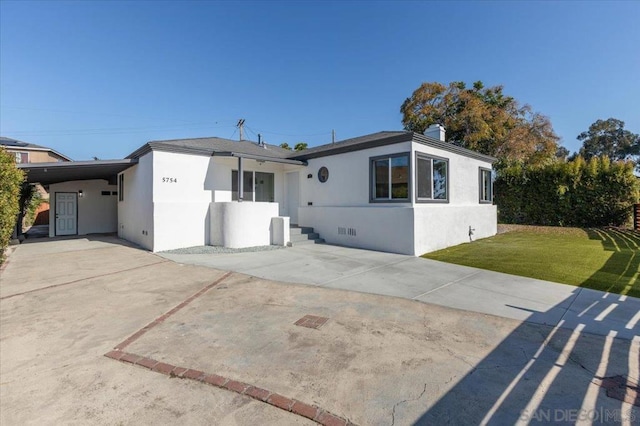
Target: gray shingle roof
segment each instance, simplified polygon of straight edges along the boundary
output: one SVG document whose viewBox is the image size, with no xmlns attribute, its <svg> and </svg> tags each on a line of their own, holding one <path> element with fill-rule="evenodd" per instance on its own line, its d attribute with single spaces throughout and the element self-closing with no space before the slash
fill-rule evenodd
<svg viewBox="0 0 640 426">
<path fill-rule="evenodd" d="M 260 147 L 256 142 L 248 141 L 236 141 L 214 137 L 207 138 L 181 139 L 172 140 L 156 141 L 149 142 L 128 156 L 127 158 L 137 158 L 154 149 L 165 151 L 191 153 L 205 155 L 213 155 L 216 153 L 236 153 L 262 157 L 268 157 L 280 159 L 286 159 L 291 153 L 291 151 L 274 145 L 266 144 Z"/>
<path fill-rule="evenodd" d="M 391 144 L 401 142 L 407 142 L 412 140 L 413 132 L 401 131 L 383 131 L 354 138 L 310 148 L 302 151 L 290 153 L 290 158 L 304 160 L 323 156 L 336 154 Z"/>
<path fill-rule="evenodd" d="M 237 141 L 215 137 L 188 139 L 181 139 L 149 142 L 131 154 L 126 158 L 138 158 L 152 150 L 187 153 L 203 155 L 228 154 L 234 154 L 234 156 L 245 156 L 267 159 L 271 158 L 289 162 L 304 162 L 309 159 L 355 151 L 404 142 L 414 142 L 466 156 L 494 163 L 495 158 L 420 134 L 408 131 L 382 131 L 371 134 L 310 148 L 302 151 L 292 151 L 281 148 L 279 146 L 267 144 L 263 147 L 252 141 Z"/>
</svg>

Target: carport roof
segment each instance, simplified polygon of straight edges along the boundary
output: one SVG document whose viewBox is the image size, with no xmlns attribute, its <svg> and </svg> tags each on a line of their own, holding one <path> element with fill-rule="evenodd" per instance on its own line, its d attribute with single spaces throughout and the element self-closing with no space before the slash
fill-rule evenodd
<svg viewBox="0 0 640 426">
<path fill-rule="evenodd" d="M 46 185 L 68 181 L 100 179 L 109 180 L 114 180 L 118 173 L 130 167 L 139 161 L 136 159 L 126 159 L 122 160 L 106 160 L 84 161 L 39 163 L 34 163 L 18 164 L 17 167 L 26 172 L 26 180 L 30 183 L 38 183 Z"/>
</svg>

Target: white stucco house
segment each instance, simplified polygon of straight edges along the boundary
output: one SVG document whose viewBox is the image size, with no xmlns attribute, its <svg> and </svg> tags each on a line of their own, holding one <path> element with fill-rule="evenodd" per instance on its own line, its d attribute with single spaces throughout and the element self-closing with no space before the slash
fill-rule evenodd
<svg viewBox="0 0 640 426">
<path fill-rule="evenodd" d="M 51 236 L 100 232 L 117 232 L 120 237 L 155 252 L 199 245 L 221 245 L 231 247 L 245 247 L 269 244 L 286 244 L 290 239 L 290 224 L 311 228 L 328 243 L 412 255 L 416 255 L 496 234 L 497 213 L 492 201 L 492 166 L 494 158 L 444 142 L 444 129 L 438 125 L 430 127 L 425 135 L 404 131 L 385 131 L 295 152 L 266 144 L 217 138 L 186 139 L 148 142 L 123 160 L 65 163 L 67 167 L 53 164 L 26 166 L 29 181 L 43 181 L 55 197 L 51 210 Z"/>
</svg>

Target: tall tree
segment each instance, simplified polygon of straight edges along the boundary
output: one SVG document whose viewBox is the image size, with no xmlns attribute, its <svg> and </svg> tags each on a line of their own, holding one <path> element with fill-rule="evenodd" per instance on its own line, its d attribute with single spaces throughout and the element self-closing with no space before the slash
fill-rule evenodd
<svg viewBox="0 0 640 426">
<path fill-rule="evenodd" d="M 295 151 L 301 151 L 307 149 L 308 144 L 304 142 L 300 142 L 296 144 L 294 148 Z"/>
<path fill-rule="evenodd" d="M 613 160 L 632 160 L 638 166 L 640 166 L 640 135 L 636 134 L 624 129 L 625 122 L 614 118 L 610 118 L 606 120 L 600 119 L 590 125 L 588 130 L 579 134 L 576 138 L 583 143 L 580 153 L 584 158 L 588 159 L 598 156 L 606 156 Z"/>
<path fill-rule="evenodd" d="M 424 83 L 401 105 L 402 121 L 406 130 L 422 133 L 429 126 L 437 123 L 445 126 L 447 140 L 455 144 L 490 155 L 496 156 L 500 161 L 499 166 L 514 164 L 538 164 L 550 161 L 556 156 L 559 138 L 555 133 L 548 117 L 533 111 L 529 105 L 520 105 L 514 98 L 503 94 L 503 86 L 485 87 L 481 81 L 476 81 L 471 88 L 467 88 L 465 82 L 452 82 L 446 86 L 437 82 Z"/>
</svg>

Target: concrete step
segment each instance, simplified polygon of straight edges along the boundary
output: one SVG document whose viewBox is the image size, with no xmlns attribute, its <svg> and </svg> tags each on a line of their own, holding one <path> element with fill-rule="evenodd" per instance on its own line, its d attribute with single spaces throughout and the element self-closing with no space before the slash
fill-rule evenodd
<svg viewBox="0 0 640 426">
<path fill-rule="evenodd" d="M 291 246 L 297 246 L 311 244 L 321 244 L 325 242 L 325 240 L 321 238 L 316 238 L 318 239 L 313 239 L 298 241 L 294 241 L 290 242 Z"/>
<path fill-rule="evenodd" d="M 305 234 L 291 234 L 289 239 L 293 242 L 309 240 L 314 240 L 319 238 L 319 234 L 317 233 L 309 233 Z"/>
<path fill-rule="evenodd" d="M 290 229 L 290 235 L 310 234 L 314 232 L 314 229 L 311 227 L 307 227 L 291 226 Z"/>
</svg>

